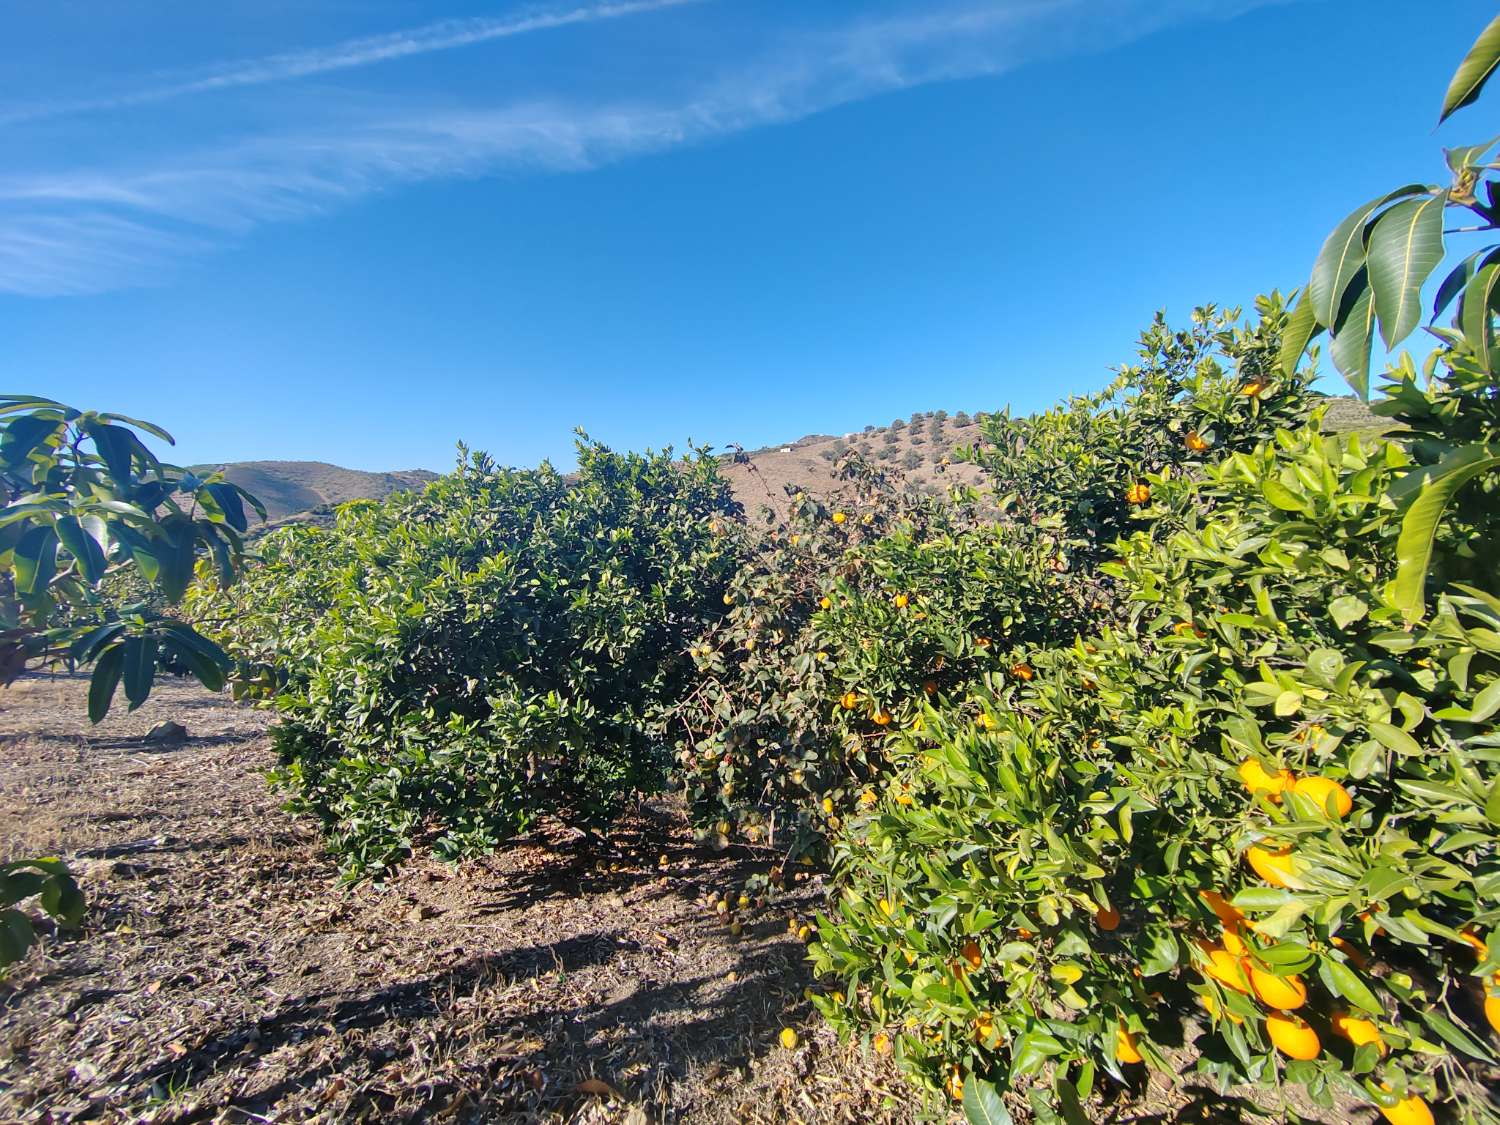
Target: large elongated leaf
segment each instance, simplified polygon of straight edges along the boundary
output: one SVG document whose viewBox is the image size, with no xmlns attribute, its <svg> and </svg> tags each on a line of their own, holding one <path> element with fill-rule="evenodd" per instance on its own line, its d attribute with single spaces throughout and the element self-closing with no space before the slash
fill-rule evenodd
<svg viewBox="0 0 1500 1125">
<path fill-rule="evenodd" d="M 90 721 L 96 723 L 102 720 L 107 713 L 124 669 L 124 646 L 116 645 L 106 650 L 95 665 L 88 694 L 88 710 Z"/>
<path fill-rule="evenodd" d="M 1394 200 L 1424 193 L 1430 189 L 1418 184 L 1408 184 L 1369 202 L 1348 215 L 1327 238 L 1315 262 L 1307 291 L 1319 324 L 1336 331 L 1338 327 L 1335 318 L 1342 308 L 1345 292 L 1365 263 L 1366 243 L 1366 222 L 1375 211 Z"/>
<path fill-rule="evenodd" d="M 1288 378 L 1294 374 L 1302 356 L 1311 340 L 1320 330 L 1310 297 L 1305 291 L 1294 309 L 1283 332 L 1281 348 L 1279 355 L 1279 367 Z"/>
<path fill-rule="evenodd" d="M 16 591 L 23 594 L 41 593 L 51 581 L 55 572 L 56 558 L 60 540 L 55 528 L 50 523 L 32 528 L 23 535 L 13 551 L 14 583 Z"/>
<path fill-rule="evenodd" d="M 1448 194 L 1441 193 L 1427 198 L 1402 200 L 1381 215 L 1371 230 L 1367 257 L 1370 280 L 1382 339 L 1388 349 L 1409 335 L 1421 321 L 1421 287 L 1443 257 L 1443 214 Z"/>
<path fill-rule="evenodd" d="M 1361 270 L 1349 287 L 1346 297 L 1349 309 L 1341 315 L 1341 325 L 1333 336 L 1330 346 L 1330 353 L 1336 367 L 1361 399 L 1368 399 L 1370 358 L 1374 332 L 1375 309 L 1372 292 L 1365 279 L 1365 272 Z"/>
<path fill-rule="evenodd" d="M 1495 259 L 1500 252 L 1485 247 L 1467 256 L 1453 268 L 1440 284 L 1434 299 L 1431 319 L 1430 323 L 1434 322 L 1448 306 L 1466 287 L 1481 265 Z"/>
<path fill-rule="evenodd" d="M 124 670 L 123 674 L 125 693 L 131 710 L 137 709 L 148 698 L 152 687 L 156 665 L 157 641 L 154 636 L 138 635 L 129 638 L 124 645 Z"/>
<path fill-rule="evenodd" d="M 1490 351 L 1493 335 L 1491 329 L 1493 314 L 1500 296 L 1500 263 L 1490 262 L 1481 267 L 1466 285 L 1461 302 L 1459 321 L 1461 330 L 1487 369 L 1490 365 Z"/>
<path fill-rule="evenodd" d="M 76 559 L 86 580 L 91 583 L 97 583 L 104 575 L 107 565 L 104 553 L 95 539 L 86 531 L 77 518 L 68 515 L 58 517 L 55 526 L 62 544 Z"/>
<path fill-rule="evenodd" d="M 1456 450 L 1436 464 L 1421 471 L 1417 483 L 1419 490 L 1404 515 L 1397 544 L 1397 574 L 1392 587 L 1393 597 L 1408 622 L 1420 620 L 1425 614 L 1425 582 L 1431 559 L 1433 541 L 1444 511 L 1460 488 L 1475 476 L 1500 466 L 1500 446 L 1475 444 Z"/>
<path fill-rule="evenodd" d="M 1475 101 L 1500 61 L 1500 16 L 1497 16 L 1482 32 L 1458 67 L 1444 96 L 1439 121 L 1439 125 L 1457 110 Z"/>
</svg>

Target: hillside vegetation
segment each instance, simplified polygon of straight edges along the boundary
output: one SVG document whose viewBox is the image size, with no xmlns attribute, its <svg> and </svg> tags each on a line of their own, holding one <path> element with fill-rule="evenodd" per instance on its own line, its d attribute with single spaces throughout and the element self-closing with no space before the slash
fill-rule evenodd
<svg viewBox="0 0 1500 1125">
<path fill-rule="evenodd" d="M 419 488 L 437 478 L 438 474 L 424 469 L 382 472 L 367 472 L 316 461 L 246 461 L 190 467 L 199 472 L 222 471 L 224 479 L 257 497 L 265 507 L 267 520 L 274 523 L 293 515 L 358 499 L 382 499 L 394 492 Z"/>
</svg>

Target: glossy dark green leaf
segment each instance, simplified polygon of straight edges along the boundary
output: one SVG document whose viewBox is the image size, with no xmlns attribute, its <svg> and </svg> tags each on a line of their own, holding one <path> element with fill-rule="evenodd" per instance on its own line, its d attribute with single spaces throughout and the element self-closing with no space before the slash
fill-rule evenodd
<svg viewBox="0 0 1500 1125">
<path fill-rule="evenodd" d="M 1375 306 L 1365 270 L 1361 269 L 1346 291 L 1346 307 L 1339 317 L 1339 325 L 1330 342 L 1330 354 L 1336 367 L 1359 397 L 1367 400 L 1369 392 L 1369 371 L 1371 351 L 1375 333 Z"/>
<path fill-rule="evenodd" d="M 1475 477 L 1500 466 L 1500 447 L 1477 444 L 1462 447 L 1447 455 L 1436 465 L 1421 471 L 1419 491 L 1403 516 L 1397 547 L 1397 576 L 1391 587 L 1394 600 L 1408 621 L 1419 621 L 1425 614 L 1425 587 L 1435 536 L 1445 510 L 1458 490 Z"/>
<path fill-rule="evenodd" d="M 1318 323 L 1310 296 L 1305 290 L 1291 315 L 1283 332 L 1278 364 L 1283 374 L 1287 377 L 1294 375 L 1302 357 L 1312 339 L 1323 328 Z"/>
<path fill-rule="evenodd" d="M 1440 124 L 1453 113 L 1475 101 L 1500 61 L 1500 17 L 1496 17 L 1482 32 L 1459 65 L 1444 96 L 1439 119 Z"/>
<path fill-rule="evenodd" d="M 1013 1117 L 1005 1106 L 995 1085 L 973 1075 L 964 1080 L 962 1103 L 965 1117 L 969 1125 L 1013 1125 Z"/>
<path fill-rule="evenodd" d="M 1459 326 L 1465 337 L 1486 367 L 1490 367 L 1489 354 L 1495 338 L 1492 329 L 1494 313 L 1500 302 L 1500 261 L 1491 261 L 1479 267 L 1464 288 L 1459 313 Z"/>
<path fill-rule="evenodd" d="M 21 594 L 34 594 L 45 590 L 55 574 L 57 553 L 61 541 L 53 525 L 49 522 L 32 528 L 23 534 L 13 551 L 13 560 L 15 589 Z"/>
<path fill-rule="evenodd" d="M 1404 200 L 1393 205 L 1376 220 L 1370 234 L 1367 252 L 1368 269 L 1382 341 L 1388 349 L 1410 334 L 1420 322 L 1422 309 L 1421 290 L 1427 278 L 1441 261 L 1444 253 L 1443 216 L 1447 201 L 1446 193 L 1421 198 Z"/>
<path fill-rule="evenodd" d="M 55 526 L 62 545 L 78 562 L 79 566 L 88 582 L 97 583 L 104 577 L 107 561 L 99 545 L 82 526 L 77 518 L 71 515 L 58 516 Z"/>
<path fill-rule="evenodd" d="M 99 723 L 108 712 L 111 702 L 124 670 L 124 646 L 116 643 L 104 651 L 94 666 L 88 694 L 88 712 L 91 723 Z"/>
<path fill-rule="evenodd" d="M 149 697 L 154 678 L 156 663 L 157 641 L 155 637 L 148 634 L 131 636 L 124 643 L 123 674 L 124 688 L 130 711 L 136 709 Z"/>
<path fill-rule="evenodd" d="M 1328 236 L 1315 262 L 1307 290 L 1317 322 L 1326 328 L 1337 330 L 1336 318 L 1346 303 L 1346 292 L 1365 265 L 1366 245 L 1366 221 L 1379 209 L 1392 201 L 1425 192 L 1426 188 L 1419 184 L 1409 184 L 1370 201 L 1347 216 Z"/>
</svg>

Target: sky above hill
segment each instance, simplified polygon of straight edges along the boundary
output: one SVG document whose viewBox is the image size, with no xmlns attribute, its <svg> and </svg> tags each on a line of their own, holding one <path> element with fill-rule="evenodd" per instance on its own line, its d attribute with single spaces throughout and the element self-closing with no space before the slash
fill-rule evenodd
<svg viewBox="0 0 1500 1125">
<path fill-rule="evenodd" d="M 1300 284 L 1327 230 L 1358 203 L 1401 182 L 1442 179 L 1441 145 L 1479 141 L 1496 130 L 1489 101 L 1434 131 L 1439 97 L 1458 59 L 1495 10 L 1479 0 L 920 0 L 573 0 L 552 4 L 320 0 L 56 0 L 10 8 L 0 56 L 0 387 L 150 418 L 178 434 L 177 460 L 322 459 L 361 469 L 448 468 L 459 437 L 508 463 L 569 462 L 575 425 L 616 447 L 772 442 L 881 424 L 919 410 L 1031 409 L 1105 384 L 1157 307 L 1180 320 L 1197 303 L 1248 304 L 1257 291 Z"/>
</svg>

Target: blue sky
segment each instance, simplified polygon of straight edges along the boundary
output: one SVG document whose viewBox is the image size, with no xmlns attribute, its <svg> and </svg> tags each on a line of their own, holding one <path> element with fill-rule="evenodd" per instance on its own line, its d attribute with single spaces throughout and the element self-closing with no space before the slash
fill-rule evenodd
<svg viewBox="0 0 1500 1125">
<path fill-rule="evenodd" d="M 829 0 L 569 0 L 556 4 L 322 0 L 52 0 L 11 7 L 0 57 L 0 386 L 148 417 L 177 433 L 176 460 L 321 459 L 361 468 L 449 467 L 459 437 L 513 465 L 569 459 L 574 425 L 618 447 L 771 442 L 877 424 L 924 409 L 1031 409 L 1104 384 L 1158 306 L 1181 318 L 1196 303 L 1247 304 L 1257 291 L 1300 284 L 1327 229 L 1362 200 L 1412 178 L 1441 179 L 1441 145 L 1481 140 L 1496 129 L 1488 100 L 1433 131 L 1446 78 L 1495 8 L 1472 0 Z"/>
</svg>

